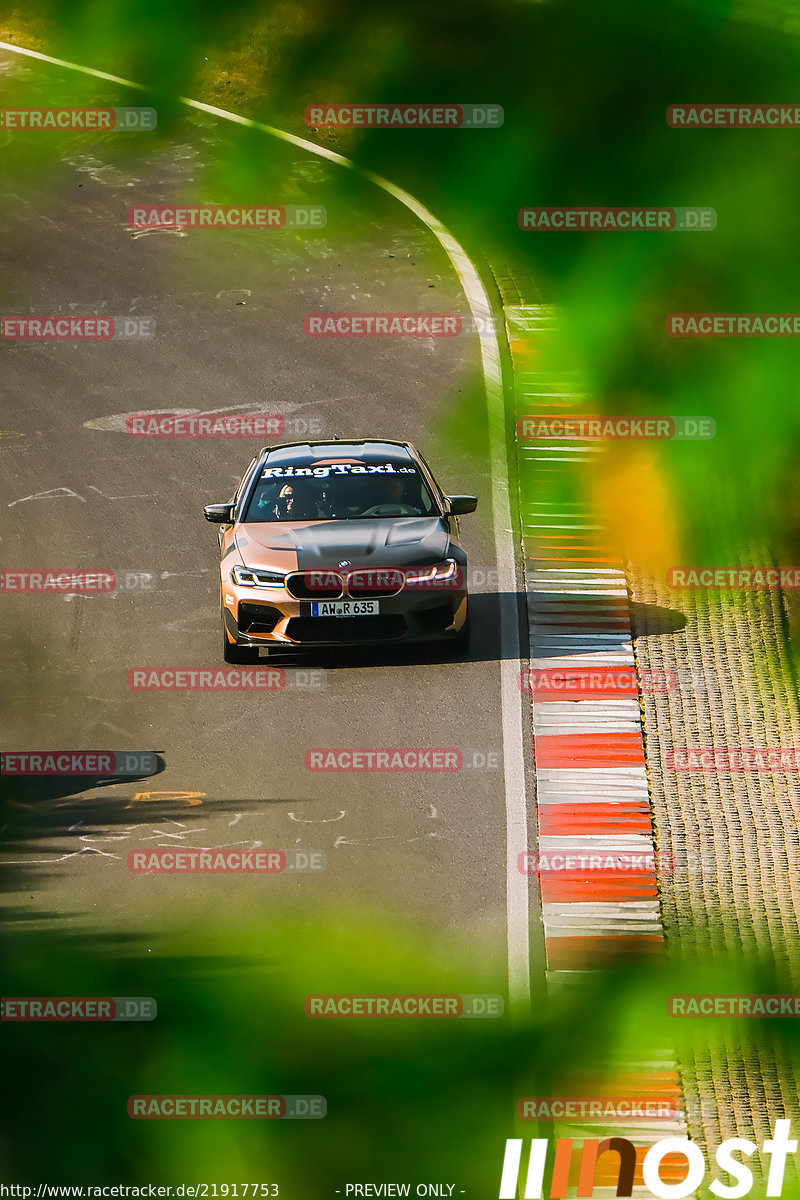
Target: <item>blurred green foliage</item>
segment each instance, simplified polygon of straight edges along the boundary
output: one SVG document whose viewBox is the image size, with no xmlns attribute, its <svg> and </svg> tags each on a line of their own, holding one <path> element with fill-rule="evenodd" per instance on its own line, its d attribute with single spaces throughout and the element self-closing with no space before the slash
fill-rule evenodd
<svg viewBox="0 0 800 1200">
<path fill-rule="evenodd" d="M 506 1137 L 552 1136 L 555 1127 L 515 1121 L 516 1103 L 523 1096 L 587 1095 L 580 1078 L 592 1076 L 601 1062 L 644 1064 L 672 1045 L 687 1064 L 696 1051 L 770 1044 L 790 1079 L 799 1053 L 797 1021 L 677 1020 L 666 1015 L 670 994 L 791 991 L 790 976 L 744 955 L 734 966 L 676 957 L 669 963 L 613 966 L 578 990 L 535 1001 L 530 1017 L 507 1012 L 501 1019 L 310 1019 L 303 1012 L 306 994 L 502 991 L 505 982 L 477 964 L 470 947 L 402 919 L 367 918 L 355 908 L 332 915 L 275 900 L 266 909 L 223 933 L 191 921 L 191 909 L 174 914 L 181 935 L 115 938 L 100 934 L 18 929 L 4 937 L 3 995 L 155 996 L 159 1017 L 149 1024 L 4 1024 L 4 1114 L 0 1147 L 2 1180 L 77 1183 L 280 1182 L 282 1196 L 330 1195 L 345 1182 L 399 1180 L 454 1182 L 472 1195 L 496 1195 Z M 129 1095 L 172 1094 L 324 1094 L 329 1115 L 322 1121 L 132 1120 L 125 1113 Z M 722 1094 L 735 1085 L 721 1070 L 715 1084 Z"/>
<path fill-rule="evenodd" d="M 632 0 L 565 0 L 553 4 L 409 2 L 365 7 L 360 0 L 322 0 L 304 5 L 255 1 L 230 5 L 182 0 L 176 4 L 35 0 L 26 12 L 56 54 L 121 74 L 142 84 L 159 111 L 162 134 L 178 116 L 176 95 L 194 95 L 340 149 L 360 164 L 406 187 L 440 216 L 473 254 L 533 270 L 545 301 L 560 305 L 571 359 L 604 410 L 713 415 L 718 425 L 713 443 L 660 447 L 660 458 L 685 553 L 701 561 L 723 561 L 747 541 L 792 550 L 798 529 L 793 494 L 800 437 L 796 377 L 797 339 L 672 339 L 665 334 L 664 317 L 675 311 L 794 311 L 800 251 L 795 213 L 800 171 L 793 130 L 680 130 L 667 127 L 666 108 L 677 102 L 791 102 L 797 79 L 797 4 L 770 4 L 759 10 L 727 0 L 655 0 L 644 10 Z M 306 130 L 303 114 L 308 103 L 388 101 L 500 102 L 506 119 L 500 130 L 370 130 L 342 133 Z M 711 205 L 719 216 L 714 232 L 548 233 L 518 230 L 516 218 L 521 206 L 552 205 Z M 268 170 L 269 142 L 225 130 L 226 151 L 197 185 L 216 183 L 224 169 L 227 192 L 240 195 Z M 710 493 L 725 497 L 719 509 L 707 503 Z M 69 86 L 79 92 L 85 81 L 73 76 Z M 346 200 L 347 171 L 337 184 Z"/>
</svg>

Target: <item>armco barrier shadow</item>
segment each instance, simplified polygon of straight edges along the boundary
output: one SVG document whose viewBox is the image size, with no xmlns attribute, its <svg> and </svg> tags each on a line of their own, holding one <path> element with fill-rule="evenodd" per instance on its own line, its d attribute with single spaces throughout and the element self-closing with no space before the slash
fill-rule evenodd
<svg viewBox="0 0 800 1200">
<path fill-rule="evenodd" d="M 83 775 L 15 775 L 5 774 L 0 777 L 0 805 L 30 805 L 36 807 L 48 802 L 76 795 L 96 788 L 113 786 L 117 784 L 130 785 L 156 776 L 165 770 L 166 762 L 161 754 L 156 753 L 156 770 L 143 774 Z"/>
</svg>

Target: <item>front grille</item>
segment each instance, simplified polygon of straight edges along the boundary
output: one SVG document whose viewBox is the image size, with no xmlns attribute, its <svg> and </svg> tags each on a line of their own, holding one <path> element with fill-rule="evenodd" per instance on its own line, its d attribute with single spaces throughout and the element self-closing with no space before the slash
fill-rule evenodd
<svg viewBox="0 0 800 1200">
<path fill-rule="evenodd" d="M 277 609 L 271 606 L 251 603 L 240 603 L 238 610 L 238 622 L 240 632 L 246 634 L 271 633 L 282 617 L 282 613 Z"/>
<path fill-rule="evenodd" d="M 286 632 L 289 637 L 298 642 L 318 642 L 322 641 L 341 642 L 354 642 L 378 640 L 393 640 L 401 637 L 407 632 L 407 623 L 403 616 L 397 614 L 381 616 L 368 616 L 352 618 L 293 618 L 288 623 Z"/>
<path fill-rule="evenodd" d="M 294 572 L 286 577 L 285 586 L 290 595 L 297 599 L 336 599 L 342 595 L 342 577 L 340 573 L 332 570 Z"/>
<path fill-rule="evenodd" d="M 378 598 L 397 595 L 404 585 L 405 575 L 401 569 L 370 568 L 353 571 L 347 579 L 347 590 L 349 595 Z"/>
</svg>

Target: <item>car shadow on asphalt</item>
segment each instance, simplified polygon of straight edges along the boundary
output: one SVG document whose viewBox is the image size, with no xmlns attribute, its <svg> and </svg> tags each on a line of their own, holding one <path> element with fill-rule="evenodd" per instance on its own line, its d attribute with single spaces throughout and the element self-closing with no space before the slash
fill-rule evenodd
<svg viewBox="0 0 800 1200">
<path fill-rule="evenodd" d="M 525 630 L 526 595 L 522 592 L 494 593 L 472 593 L 469 598 L 471 631 L 469 647 L 460 649 L 455 642 L 374 645 L 361 647 L 328 648 L 308 646 L 299 651 L 281 651 L 269 656 L 269 662 L 289 669 L 316 666 L 331 670 L 377 667 L 460 664 L 519 659 L 519 649 L 509 647 L 504 649 L 501 643 L 501 605 L 505 604 L 511 621 L 516 622 L 523 656 L 527 655 L 527 638 Z"/>
<path fill-rule="evenodd" d="M 333 648 L 307 647 L 300 651 L 279 651 L 265 660 L 288 669 L 319 666 L 330 670 L 400 666 L 461 664 L 507 660 L 527 659 L 529 654 L 528 604 L 531 594 L 523 592 L 499 593 L 470 594 L 471 637 L 468 649 L 460 649 L 453 643 L 437 643 Z M 678 611 L 658 605 L 635 602 L 630 607 L 633 638 L 679 632 L 687 626 L 687 617 Z M 501 604 L 506 604 L 510 620 L 515 621 L 519 635 L 519 648 L 503 648 L 501 641 Z M 537 646 L 537 658 L 564 657 L 563 645 Z M 530 622 L 531 630 L 534 625 L 533 613 Z M 626 632 L 620 640 L 629 640 Z"/>
</svg>

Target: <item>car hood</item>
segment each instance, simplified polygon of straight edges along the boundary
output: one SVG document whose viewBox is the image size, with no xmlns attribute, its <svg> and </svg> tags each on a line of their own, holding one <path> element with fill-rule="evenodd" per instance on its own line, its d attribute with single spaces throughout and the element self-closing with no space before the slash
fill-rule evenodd
<svg viewBox="0 0 800 1200">
<path fill-rule="evenodd" d="M 336 568 L 343 559 L 354 567 L 419 566 L 442 560 L 450 552 L 450 538 L 444 519 L 427 518 L 373 519 L 342 521 L 313 521 L 293 523 L 244 523 L 236 530 L 235 541 L 243 562 L 249 566 L 282 570 Z"/>
</svg>

